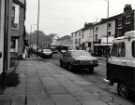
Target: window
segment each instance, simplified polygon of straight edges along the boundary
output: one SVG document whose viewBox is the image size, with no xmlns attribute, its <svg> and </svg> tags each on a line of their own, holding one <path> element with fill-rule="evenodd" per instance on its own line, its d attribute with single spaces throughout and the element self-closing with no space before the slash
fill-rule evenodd
<svg viewBox="0 0 135 105">
<path fill-rule="evenodd" d="M 98 41 L 98 36 L 99 35 L 95 34 L 95 41 Z"/>
<path fill-rule="evenodd" d="M 111 36 L 111 32 L 108 32 L 108 36 Z"/>
<path fill-rule="evenodd" d="M 96 32 L 98 32 L 98 27 L 96 27 Z"/>
<path fill-rule="evenodd" d="M 133 41 L 132 44 L 132 56 L 135 57 L 135 41 Z"/>
<path fill-rule="evenodd" d="M 121 43 L 117 43 L 113 44 L 111 55 L 113 56 L 120 57 L 125 57 L 125 43 L 123 42 L 119 42 Z"/>
<path fill-rule="evenodd" d="M 81 39 L 80 37 L 78 42 L 79 42 L 80 45 L 81 43 Z"/>
<path fill-rule="evenodd" d="M 130 14 L 129 16 L 126 16 L 126 24 L 130 24 L 131 20 Z"/>
<path fill-rule="evenodd" d="M 81 35 L 81 30 L 79 33 L 79 38 Z"/>
<path fill-rule="evenodd" d="M 124 57 L 125 55 L 125 43 L 124 42 L 120 42 L 119 45 L 119 49 L 118 56 L 120 57 Z"/>
<path fill-rule="evenodd" d="M 77 39 L 75 39 L 75 44 L 77 44 Z"/>
<path fill-rule="evenodd" d="M 122 18 L 118 19 L 118 26 L 121 26 L 122 24 Z"/>
<path fill-rule="evenodd" d="M 75 33 L 75 37 L 77 37 L 77 33 Z"/>
<path fill-rule="evenodd" d="M 111 55 L 114 56 L 118 56 L 118 44 L 116 43 L 114 43 L 112 49 Z"/>
<path fill-rule="evenodd" d="M 111 26 L 111 23 L 108 23 L 108 28 L 112 27 Z"/>
<path fill-rule="evenodd" d="M 118 29 L 118 37 L 122 36 L 122 29 Z"/>
<path fill-rule="evenodd" d="M 20 10 L 20 6 L 17 4 L 13 3 L 12 5 L 12 9 L 11 22 L 11 27 L 15 29 L 18 29 L 19 27 L 19 22 Z"/>
</svg>

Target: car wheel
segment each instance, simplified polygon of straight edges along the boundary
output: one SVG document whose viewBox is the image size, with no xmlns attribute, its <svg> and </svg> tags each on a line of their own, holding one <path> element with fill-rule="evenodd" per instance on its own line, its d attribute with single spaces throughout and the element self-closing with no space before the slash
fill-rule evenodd
<svg viewBox="0 0 135 105">
<path fill-rule="evenodd" d="M 71 71 L 73 70 L 73 66 L 70 64 L 68 64 L 68 70 Z"/>
<path fill-rule="evenodd" d="M 118 94 L 123 97 L 126 98 L 129 96 L 129 93 L 127 85 L 124 83 L 120 82 L 119 84 L 118 82 L 117 88 Z"/>
</svg>

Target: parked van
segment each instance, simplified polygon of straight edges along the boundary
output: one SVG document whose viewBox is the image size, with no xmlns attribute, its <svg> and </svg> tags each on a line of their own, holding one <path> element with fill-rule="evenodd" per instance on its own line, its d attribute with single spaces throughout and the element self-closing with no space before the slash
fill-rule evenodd
<svg viewBox="0 0 135 105">
<path fill-rule="evenodd" d="M 124 97 L 127 98 L 131 93 L 135 93 L 135 31 L 129 31 L 131 32 L 126 32 L 124 36 L 114 39 L 110 53 L 110 55 L 107 61 L 107 81 L 108 79 L 113 86 L 114 83 L 118 83 L 117 87 L 118 93 L 119 95 Z"/>
</svg>

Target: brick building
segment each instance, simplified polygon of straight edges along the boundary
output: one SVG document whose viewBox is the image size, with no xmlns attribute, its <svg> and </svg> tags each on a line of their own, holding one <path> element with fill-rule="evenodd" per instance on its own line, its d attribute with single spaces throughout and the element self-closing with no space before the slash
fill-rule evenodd
<svg viewBox="0 0 135 105">
<path fill-rule="evenodd" d="M 26 0 L 12 0 L 11 19 L 11 51 L 10 49 L 11 53 L 11 54 L 15 54 L 19 57 L 21 57 L 24 50 L 24 46 L 25 30 L 25 24 L 24 26 L 25 20 L 26 4 Z"/>
<path fill-rule="evenodd" d="M 134 22 L 135 22 L 134 20 L 135 16 L 134 18 L 135 14 L 135 10 L 132 10 L 132 6 L 131 8 L 130 5 L 126 5 L 122 14 L 117 15 L 117 17 L 115 21 L 116 21 L 116 31 L 115 38 L 118 37 L 123 36 L 125 32 L 130 31 L 135 29 L 134 26 Z"/>
</svg>

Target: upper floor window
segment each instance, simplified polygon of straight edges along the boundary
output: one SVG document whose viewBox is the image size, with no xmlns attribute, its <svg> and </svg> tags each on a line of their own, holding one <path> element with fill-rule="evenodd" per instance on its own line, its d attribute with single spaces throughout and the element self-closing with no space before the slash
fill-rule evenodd
<svg viewBox="0 0 135 105">
<path fill-rule="evenodd" d="M 118 29 L 118 37 L 121 37 L 122 35 L 122 29 Z"/>
<path fill-rule="evenodd" d="M 121 26 L 122 24 L 122 18 L 119 18 L 118 21 L 118 26 Z"/>
<path fill-rule="evenodd" d="M 73 38 L 73 33 L 71 37 Z"/>
<path fill-rule="evenodd" d="M 18 4 L 14 3 L 12 5 L 12 9 L 11 22 L 11 27 L 14 29 L 19 29 L 19 22 L 20 10 L 20 6 Z"/>
<path fill-rule="evenodd" d="M 108 28 L 111 28 L 111 23 L 108 23 Z"/>
<path fill-rule="evenodd" d="M 78 44 L 77 39 L 75 39 L 75 44 Z"/>
<path fill-rule="evenodd" d="M 131 19 L 130 15 L 128 16 L 126 16 L 126 24 L 130 24 L 131 23 Z"/>
<path fill-rule="evenodd" d="M 98 41 L 98 36 L 99 35 L 95 34 L 95 41 Z"/>
<path fill-rule="evenodd" d="M 111 32 L 108 32 L 108 36 L 111 36 Z"/>
<path fill-rule="evenodd" d="M 95 30 L 97 31 L 95 32 L 98 32 L 99 28 L 97 26 Z"/>
<path fill-rule="evenodd" d="M 79 31 L 79 38 L 81 35 L 81 31 Z"/>
</svg>

